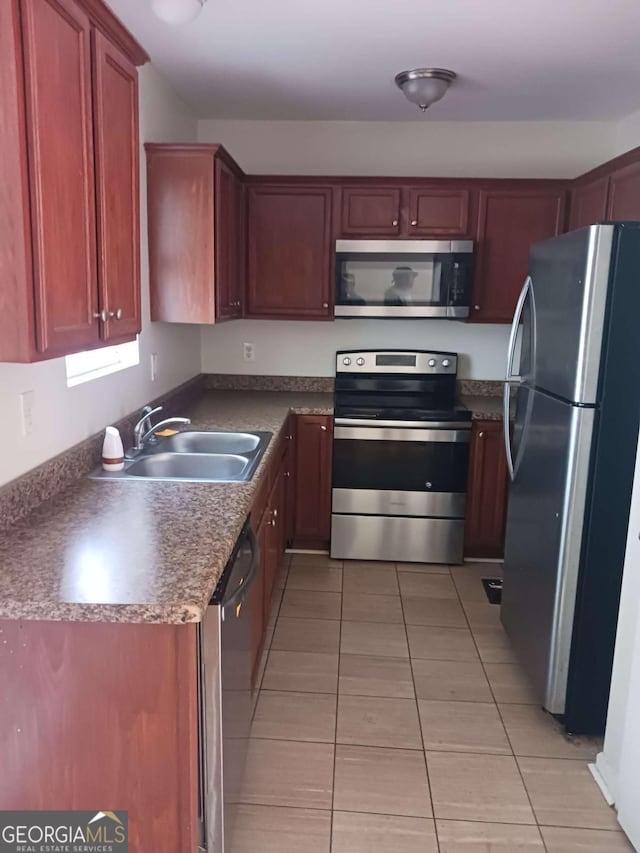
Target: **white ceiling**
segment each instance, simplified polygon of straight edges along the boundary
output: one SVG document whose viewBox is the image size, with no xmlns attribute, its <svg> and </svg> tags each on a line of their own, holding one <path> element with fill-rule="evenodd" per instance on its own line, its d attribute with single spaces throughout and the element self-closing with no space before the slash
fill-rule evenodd
<svg viewBox="0 0 640 853">
<path fill-rule="evenodd" d="M 373 0 L 209 0 L 200 16 L 191 24 L 173 28 L 155 17 L 147 0 L 108 0 L 109 4 L 148 51 L 154 63 L 201 118 L 336 120 L 424 120 L 419 110 L 396 89 L 392 78 L 402 69 L 435 65 L 456 70 L 460 77 L 443 100 L 429 109 L 426 120 L 615 120 L 640 108 L 640 0 Z"/>
</svg>

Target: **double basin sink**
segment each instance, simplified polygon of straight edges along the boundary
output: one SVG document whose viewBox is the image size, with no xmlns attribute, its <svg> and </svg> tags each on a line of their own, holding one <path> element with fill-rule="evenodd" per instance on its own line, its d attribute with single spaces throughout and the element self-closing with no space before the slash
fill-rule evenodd
<svg viewBox="0 0 640 853">
<path fill-rule="evenodd" d="M 223 432 L 185 431 L 169 437 L 159 438 L 155 444 L 150 444 L 134 458 L 125 460 L 125 469 L 118 472 L 106 472 L 100 469 L 90 475 L 92 479 L 109 480 L 125 480 L 141 478 L 157 481 L 222 482 L 245 482 L 251 479 L 270 441 L 271 433 L 263 432 Z"/>
</svg>

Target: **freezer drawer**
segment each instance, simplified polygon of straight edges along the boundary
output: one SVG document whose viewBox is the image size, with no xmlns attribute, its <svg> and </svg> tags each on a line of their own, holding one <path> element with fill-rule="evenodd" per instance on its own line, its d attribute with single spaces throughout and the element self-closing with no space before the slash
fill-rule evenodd
<svg viewBox="0 0 640 853">
<path fill-rule="evenodd" d="M 331 557 L 338 559 L 373 560 L 411 562 L 461 563 L 463 558 L 464 520 L 454 519 L 346 515 L 332 514 Z"/>
<path fill-rule="evenodd" d="M 517 436 L 515 478 L 510 486 L 504 566 L 504 584 L 501 613 L 503 623 L 544 707 L 550 712 L 560 714 L 564 711 L 583 529 L 590 455 L 595 415 L 595 409 L 577 407 L 525 387 L 519 390 L 515 430 Z"/>
</svg>

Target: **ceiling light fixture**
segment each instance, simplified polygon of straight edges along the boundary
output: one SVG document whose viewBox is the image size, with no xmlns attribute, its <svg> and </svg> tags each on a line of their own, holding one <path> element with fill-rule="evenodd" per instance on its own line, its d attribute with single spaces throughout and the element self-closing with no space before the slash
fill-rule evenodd
<svg viewBox="0 0 640 853">
<path fill-rule="evenodd" d="M 207 0 L 151 0 L 151 7 L 156 15 L 165 22 L 172 25 L 178 25 L 188 23 L 192 21 L 198 16 Z"/>
<path fill-rule="evenodd" d="M 396 75 L 395 80 L 396 85 L 401 89 L 409 101 L 418 105 L 423 112 L 432 104 L 441 99 L 447 91 L 449 86 L 457 77 L 456 73 L 450 70 L 437 68 L 420 68 L 415 70 L 404 71 Z"/>
</svg>

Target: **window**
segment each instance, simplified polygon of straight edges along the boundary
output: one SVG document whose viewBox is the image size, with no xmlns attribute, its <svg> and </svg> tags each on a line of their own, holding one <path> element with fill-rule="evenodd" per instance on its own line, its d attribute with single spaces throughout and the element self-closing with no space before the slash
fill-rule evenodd
<svg viewBox="0 0 640 853">
<path fill-rule="evenodd" d="M 72 387 L 139 364 L 139 343 L 137 337 L 136 340 L 128 343 L 73 354 L 65 357 L 66 365 L 67 387 Z"/>
</svg>

